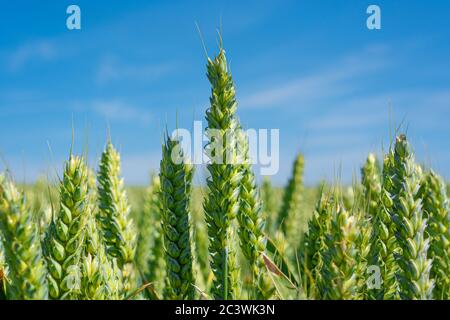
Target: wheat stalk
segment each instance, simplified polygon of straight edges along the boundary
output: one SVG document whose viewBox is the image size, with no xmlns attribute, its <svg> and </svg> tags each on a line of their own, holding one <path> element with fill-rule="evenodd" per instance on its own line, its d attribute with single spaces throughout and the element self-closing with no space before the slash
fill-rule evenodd
<svg viewBox="0 0 450 320">
<path fill-rule="evenodd" d="M 209 249 L 211 260 L 211 266 L 214 276 L 212 291 L 214 298 L 223 300 L 237 298 L 239 293 L 239 271 L 236 258 L 236 251 L 234 243 L 235 232 L 233 224 L 239 209 L 239 186 L 242 175 L 239 166 L 231 156 L 235 155 L 236 145 L 232 136 L 236 131 L 238 124 L 235 114 L 237 106 L 235 98 L 235 89 L 231 74 L 228 70 L 224 49 L 220 48 L 219 54 L 212 60 L 208 58 L 207 75 L 211 85 L 210 107 L 205 114 L 208 124 L 208 129 L 215 129 L 219 135 L 215 137 L 209 136 L 209 143 L 206 147 L 206 152 L 214 157 L 219 156 L 225 163 L 219 163 L 213 160 L 207 166 L 210 175 L 207 180 L 208 191 L 204 205 L 208 234 L 210 240 Z M 218 143 L 223 147 L 218 150 L 210 150 L 212 143 Z"/>
<path fill-rule="evenodd" d="M 60 208 L 59 213 L 52 221 L 48 230 L 45 241 L 45 254 L 49 271 L 49 293 L 51 298 L 56 299 L 75 299 L 79 298 L 81 287 L 81 279 L 80 260 L 83 252 L 85 237 L 85 227 L 88 216 L 88 201 L 87 194 L 88 190 L 87 173 L 87 169 L 84 159 L 76 156 L 70 155 L 69 159 L 66 163 L 64 169 L 63 178 L 60 184 Z"/>
<path fill-rule="evenodd" d="M 423 214 L 422 205 L 419 192 L 421 176 L 421 168 L 415 164 L 413 154 L 411 151 L 405 135 L 401 135 L 396 138 L 396 142 L 394 150 L 395 169 L 394 189 L 396 194 L 393 205 L 395 214 L 394 219 L 396 226 L 396 235 L 398 243 L 402 250 L 402 253 L 397 255 L 397 260 L 400 268 L 398 276 L 401 287 L 400 294 L 402 298 L 411 299 L 430 299 L 432 296 L 433 282 L 430 278 L 430 272 L 432 261 L 427 258 L 429 243 L 429 239 L 425 239 L 425 231 L 427 224 Z"/>
<path fill-rule="evenodd" d="M 433 296 L 437 299 L 441 299 L 446 300 L 450 299 L 450 223 L 449 204 L 445 182 L 435 172 L 431 170 L 424 175 L 421 191 L 421 196 L 423 203 L 424 212 L 427 216 L 429 221 L 426 231 L 430 240 L 430 245 L 428 257 L 433 260 L 431 271 L 431 276 L 435 282 L 435 286 Z"/>
<path fill-rule="evenodd" d="M 25 203 L 25 199 L 22 193 L 17 190 L 12 181 L 4 175 L 0 175 L 0 230 L 3 236 L 3 247 L 5 254 L 4 258 L 9 267 L 8 277 L 10 278 L 7 294 L 10 299 L 46 299 L 48 295 L 46 276 L 47 273 L 43 259 L 37 224 L 32 217 L 32 213 Z M 2 262 L 2 280 L 5 275 L 3 271 L 4 262 Z"/>
<path fill-rule="evenodd" d="M 192 188 L 193 167 L 185 162 L 179 141 L 166 136 L 162 150 L 163 156 L 160 165 L 162 229 L 164 234 L 164 246 L 166 257 L 166 270 L 168 278 L 168 292 L 169 298 L 176 299 L 193 299 L 195 291 L 194 285 L 193 264 L 193 258 L 191 245 L 190 224 L 190 200 Z"/>
<path fill-rule="evenodd" d="M 117 259 L 118 265 L 122 272 L 123 282 L 123 297 L 135 290 L 136 285 L 136 275 L 134 269 L 134 260 L 136 244 L 136 234 L 133 222 L 130 216 L 130 207 L 128 203 L 128 197 L 124 187 L 123 179 L 120 178 L 121 171 L 120 166 L 120 155 L 109 140 L 102 154 L 99 166 L 99 171 L 97 176 L 98 186 L 98 200 L 100 211 L 100 217 L 103 233 L 103 239 L 106 245 L 108 257 Z"/>
</svg>

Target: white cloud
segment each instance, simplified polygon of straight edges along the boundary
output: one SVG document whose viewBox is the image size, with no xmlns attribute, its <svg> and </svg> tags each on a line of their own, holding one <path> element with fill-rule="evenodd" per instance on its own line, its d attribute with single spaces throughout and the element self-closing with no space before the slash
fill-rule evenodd
<svg viewBox="0 0 450 320">
<path fill-rule="evenodd" d="M 302 76 L 295 78 L 280 84 L 273 84 L 268 87 L 257 89 L 256 91 L 245 96 L 240 99 L 240 106 L 243 108 L 278 108 L 287 104 L 305 107 L 309 105 L 315 105 L 319 101 L 337 97 L 352 92 L 354 89 L 356 78 L 379 71 L 387 65 L 386 61 L 382 59 L 385 50 L 381 50 L 378 48 L 368 47 L 360 52 L 349 54 L 338 60 L 330 67 L 325 68 L 321 71 L 312 75 Z"/>
<path fill-rule="evenodd" d="M 99 100 L 95 101 L 91 104 L 93 111 L 110 121 L 125 122 L 137 122 L 146 125 L 150 123 L 152 119 L 151 113 L 147 110 L 143 108 L 130 105 L 119 100 Z"/>
<path fill-rule="evenodd" d="M 101 84 L 105 84 L 116 81 L 122 81 L 131 79 L 145 81 L 152 81 L 166 75 L 175 69 L 175 63 L 146 64 L 132 64 L 120 62 L 116 57 L 104 57 L 100 62 L 95 76 L 98 83 Z"/>
<path fill-rule="evenodd" d="M 50 61 L 57 57 L 57 51 L 56 47 L 54 43 L 48 40 L 39 40 L 23 44 L 11 52 L 7 60 L 8 65 L 7 66 L 10 71 L 16 71 L 20 69 L 30 62 L 38 60 Z"/>
</svg>

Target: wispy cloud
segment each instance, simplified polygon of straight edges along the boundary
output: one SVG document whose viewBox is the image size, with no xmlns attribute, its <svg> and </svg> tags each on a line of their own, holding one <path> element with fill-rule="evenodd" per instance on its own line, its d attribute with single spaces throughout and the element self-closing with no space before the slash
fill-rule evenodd
<svg viewBox="0 0 450 320">
<path fill-rule="evenodd" d="M 351 53 L 339 59 L 331 66 L 325 67 L 317 73 L 304 76 L 300 76 L 279 84 L 272 84 L 267 87 L 257 89 L 241 99 L 240 104 L 241 108 L 270 108 L 283 106 L 295 103 L 296 106 L 302 105 L 303 106 L 312 105 L 319 101 L 323 101 L 331 98 L 335 98 L 353 91 L 356 78 L 379 71 L 387 66 L 387 62 L 383 58 L 387 49 L 381 46 L 376 47 L 369 47 L 357 53 Z"/>
<path fill-rule="evenodd" d="M 29 63 L 35 61 L 48 61 L 52 60 L 57 57 L 58 51 L 55 44 L 49 40 L 38 40 L 26 43 L 25 43 L 11 51 L 7 56 L 7 68 L 11 71 L 15 71 L 19 70 Z"/>
<path fill-rule="evenodd" d="M 150 123 L 152 119 L 152 115 L 148 110 L 141 107 L 137 107 L 124 102 L 119 100 L 98 100 L 100 101 L 95 101 L 91 104 L 93 111 L 106 119 L 110 121 L 123 122 L 131 122 L 140 123 L 146 125 Z"/>
<path fill-rule="evenodd" d="M 174 63 L 166 62 L 158 64 L 133 64 L 121 62 L 115 57 L 110 56 L 102 58 L 94 76 L 99 84 L 106 84 L 111 82 L 129 80 L 152 81 L 156 80 L 168 74 L 174 70 L 177 65 Z"/>
</svg>

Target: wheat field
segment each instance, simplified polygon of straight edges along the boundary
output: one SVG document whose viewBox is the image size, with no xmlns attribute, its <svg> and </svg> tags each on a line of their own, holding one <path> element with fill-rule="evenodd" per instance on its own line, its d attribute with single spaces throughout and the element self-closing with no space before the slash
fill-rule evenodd
<svg viewBox="0 0 450 320">
<path fill-rule="evenodd" d="M 21 185 L 14 181 L 14 173 L 6 171 L 0 175 L 0 299 L 73 299 L 78 300 L 159 299 L 324 299 L 335 300 L 450 299 L 450 224 L 448 187 L 439 174 L 415 161 L 413 148 L 404 133 L 398 132 L 381 159 L 370 153 L 362 162 L 361 180 L 350 186 L 325 182 L 315 187 L 305 187 L 303 181 L 304 170 L 308 170 L 308 164 L 301 153 L 295 159 L 287 185 L 283 188 L 274 187 L 268 177 L 258 184 L 248 153 L 248 139 L 237 134 L 235 144 L 224 144 L 223 155 L 239 146 L 241 164 L 208 163 L 206 167 L 208 175 L 200 186 L 193 185 L 194 166 L 186 160 L 176 164 L 171 156 L 174 152 L 185 159 L 178 141 L 167 135 L 162 143 L 160 170 L 151 175 L 148 188 L 128 186 L 121 176 L 121 157 L 109 138 L 96 167 L 88 167 L 86 154 L 77 155 L 69 151 L 57 184 L 41 180 L 32 185 Z M 234 84 L 224 51 L 221 47 L 216 57 L 208 59 L 206 71 L 211 87 L 210 105 L 206 113 L 207 127 L 216 129 L 222 136 L 241 127 Z"/>
</svg>

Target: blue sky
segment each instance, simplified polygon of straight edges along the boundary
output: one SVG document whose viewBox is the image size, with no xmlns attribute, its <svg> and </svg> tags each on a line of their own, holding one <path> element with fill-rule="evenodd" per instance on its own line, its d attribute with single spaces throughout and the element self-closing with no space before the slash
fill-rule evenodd
<svg viewBox="0 0 450 320">
<path fill-rule="evenodd" d="M 446 178 L 450 178 L 450 71 L 450 3 L 443 1 L 331 1 L 160 1 L 50 1 L 30 2 L 20 0 L 1 3 L 0 10 L 0 169 L 7 164 L 18 181 L 29 181 L 59 171 L 70 150 L 72 121 L 76 131 L 75 149 L 80 153 L 88 147 L 91 164 L 96 162 L 103 148 L 109 124 L 113 141 L 122 152 L 123 170 L 127 183 L 146 184 L 150 171 L 159 165 L 161 134 L 166 123 L 173 129 L 178 113 L 179 127 L 192 128 L 192 120 L 202 120 L 208 104 L 209 85 L 205 75 L 205 56 L 195 22 L 200 26 L 209 56 L 217 52 L 217 29 L 222 21 L 223 40 L 236 84 L 240 119 L 247 128 L 280 128 L 280 171 L 272 180 L 279 185 L 284 184 L 290 172 L 295 153 L 301 151 L 306 157 L 305 180 L 309 185 L 323 179 L 332 180 L 339 171 L 343 181 L 350 182 L 369 152 L 381 152 L 382 144 L 388 143 L 390 118 L 407 130 L 419 160 L 433 167 Z M 82 30 L 69 31 L 66 27 L 66 7 L 71 4 L 80 5 Z M 370 3 L 381 7 L 382 30 L 366 29 L 366 9 Z"/>
</svg>

